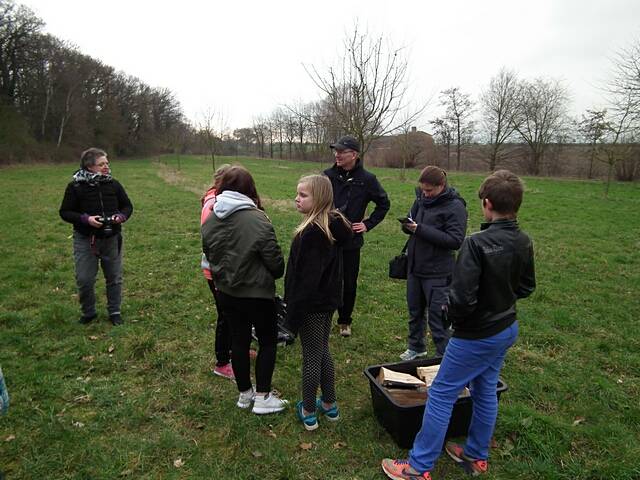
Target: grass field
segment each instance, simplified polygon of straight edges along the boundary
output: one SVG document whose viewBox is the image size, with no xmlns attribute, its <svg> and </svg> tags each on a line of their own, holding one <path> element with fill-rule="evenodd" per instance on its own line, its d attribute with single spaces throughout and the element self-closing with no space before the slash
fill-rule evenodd
<svg viewBox="0 0 640 480">
<path fill-rule="evenodd" d="M 405 283 L 387 279 L 387 263 L 405 243 L 395 218 L 410 208 L 415 183 L 400 181 L 398 170 L 374 169 L 392 199 L 392 209 L 386 221 L 366 236 L 352 338 L 344 339 L 334 333 L 331 338 L 342 418 L 335 426 L 322 423 L 316 432 L 304 432 L 291 407 L 285 414 L 260 417 L 234 407 L 237 392 L 233 383 L 212 375 L 215 310 L 200 270 L 199 198 L 211 175 L 211 163 L 197 158 L 173 158 L 113 162 L 114 175 L 124 184 L 136 208 L 125 228 L 125 327 L 113 328 L 105 317 L 103 279 L 98 282 L 100 321 L 80 326 L 71 255 L 71 226 L 60 220 L 57 210 L 75 164 L 0 168 L 0 360 L 13 401 L 8 415 L 0 419 L 0 467 L 9 479 L 367 479 L 384 478 L 378 463 L 384 456 L 405 456 L 373 417 L 368 384 L 362 373 L 366 365 L 393 362 L 405 347 L 406 324 Z M 521 336 L 507 358 L 502 375 L 510 389 L 502 396 L 488 478 L 601 479 L 640 479 L 640 300 L 640 184 L 614 184 L 606 201 L 601 183 L 529 178 L 519 222 L 535 241 L 538 285 L 535 295 L 519 304 Z M 292 232 L 299 219 L 292 202 L 298 177 L 318 170 L 319 165 L 250 159 L 238 159 L 253 172 L 284 251 L 288 251 Z M 300 398 L 300 350 L 297 344 L 279 350 L 273 386 L 292 402 Z M 452 173 L 451 182 L 468 201 L 470 232 L 477 229 L 481 217 L 475 195 L 482 176 Z M 449 459 L 442 457 L 433 478 L 463 478 Z"/>
</svg>

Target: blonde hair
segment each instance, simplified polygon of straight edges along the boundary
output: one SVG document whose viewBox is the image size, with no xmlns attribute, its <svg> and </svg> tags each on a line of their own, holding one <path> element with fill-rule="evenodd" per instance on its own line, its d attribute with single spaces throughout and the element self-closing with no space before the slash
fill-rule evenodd
<svg viewBox="0 0 640 480">
<path fill-rule="evenodd" d="M 299 235 L 303 231 L 310 225 L 315 224 L 325 235 L 331 243 L 336 242 L 330 230 L 329 223 L 329 215 L 333 208 L 333 192 L 331 182 L 326 176 L 320 175 L 309 175 L 299 179 L 298 184 L 304 184 L 308 186 L 312 200 L 312 206 L 310 212 L 307 213 L 302 221 L 295 230 L 295 235 Z M 337 214 L 346 222 L 343 216 L 338 211 L 333 211 Z"/>
</svg>

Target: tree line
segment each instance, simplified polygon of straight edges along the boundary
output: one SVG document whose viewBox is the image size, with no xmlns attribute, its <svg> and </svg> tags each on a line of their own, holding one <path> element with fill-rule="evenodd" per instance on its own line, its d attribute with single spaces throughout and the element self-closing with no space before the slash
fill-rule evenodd
<svg viewBox="0 0 640 480">
<path fill-rule="evenodd" d="M 184 118 L 180 103 L 169 89 L 155 88 L 82 53 L 69 44 L 42 32 L 43 22 L 27 8 L 9 0 L 0 0 L 0 163 L 28 159 L 67 159 L 88 145 L 98 145 L 119 156 L 192 153 L 208 155 L 215 169 L 216 155 L 257 155 L 262 157 L 314 160 L 328 159 L 327 144 L 344 134 L 356 135 L 362 146 L 364 159 L 375 140 L 390 134 L 409 139 L 411 126 L 424 115 L 428 102 L 417 102 L 409 96 L 409 64 L 403 48 L 397 48 L 381 35 L 377 36 L 361 30 L 357 24 L 344 36 L 342 54 L 328 67 L 305 65 L 306 72 L 319 90 L 319 101 L 282 104 L 269 113 L 255 116 L 251 125 L 230 130 L 220 112 L 210 108 L 191 124 Z M 503 68 L 485 85 L 477 100 L 457 86 L 443 90 L 437 100 L 442 114 L 428 120 L 431 133 L 438 146 L 435 162 L 449 169 L 465 170 L 481 164 L 482 169 L 513 168 L 532 175 L 561 173 L 571 145 L 579 145 L 580 172 L 589 179 L 599 175 L 597 165 L 605 166 L 607 179 L 634 180 L 640 176 L 640 149 L 637 142 L 640 129 L 640 42 L 636 42 L 613 57 L 608 82 L 601 87 L 607 109 L 587 109 L 578 119 L 569 116 L 570 93 L 562 81 L 543 77 L 531 79 L 519 78 L 516 72 Z M 403 166 L 415 164 L 416 148 L 409 140 L 397 143 Z"/>
<path fill-rule="evenodd" d="M 619 51 L 611 61 L 609 80 L 599 87 L 607 107 L 603 109 L 589 108 L 578 118 L 569 115 L 570 93 L 562 80 L 544 77 L 530 79 L 520 78 L 515 71 L 503 68 L 486 84 L 476 100 L 456 86 L 443 90 L 437 100 L 443 114 L 429 120 L 432 135 L 439 147 L 435 162 L 450 169 L 465 170 L 474 165 L 492 171 L 498 168 L 513 168 L 531 175 L 566 173 L 592 178 L 601 176 L 596 165 L 604 166 L 607 185 L 614 176 L 619 180 L 636 180 L 640 175 L 640 40 Z M 228 137 L 244 151 L 268 157 L 311 159 L 327 157 L 326 143 L 345 133 L 355 134 L 364 147 L 364 156 L 376 138 L 391 134 L 397 136 L 398 155 L 403 156 L 402 165 L 408 164 L 416 155 L 416 146 L 409 141 L 411 124 L 425 111 L 425 105 L 412 106 L 408 99 L 407 62 L 401 49 L 393 48 L 381 37 L 373 37 L 356 26 L 344 41 L 343 55 L 334 66 L 321 70 L 313 66 L 305 67 L 311 79 L 319 88 L 321 101 L 280 106 L 267 115 L 256 117 L 252 126 L 234 130 Z M 575 165 L 571 172 L 566 166 L 571 160 Z"/>
<path fill-rule="evenodd" d="M 143 155 L 171 150 L 174 136 L 189 128 L 183 117 L 180 104 L 169 89 L 154 88 L 141 81 L 80 52 L 73 46 L 42 32 L 43 22 L 29 9 L 10 0 L 0 0 L 0 161 L 9 162 L 13 161 L 75 158 L 78 151 L 91 145 L 98 145 L 118 155 Z"/>
</svg>

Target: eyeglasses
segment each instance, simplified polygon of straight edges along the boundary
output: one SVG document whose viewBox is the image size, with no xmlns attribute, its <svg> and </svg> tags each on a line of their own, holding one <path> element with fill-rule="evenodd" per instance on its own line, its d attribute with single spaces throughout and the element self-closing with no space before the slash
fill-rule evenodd
<svg viewBox="0 0 640 480">
<path fill-rule="evenodd" d="M 356 151 L 350 149 L 340 150 L 334 149 L 334 155 L 342 155 L 350 153 L 354 153 Z"/>
</svg>

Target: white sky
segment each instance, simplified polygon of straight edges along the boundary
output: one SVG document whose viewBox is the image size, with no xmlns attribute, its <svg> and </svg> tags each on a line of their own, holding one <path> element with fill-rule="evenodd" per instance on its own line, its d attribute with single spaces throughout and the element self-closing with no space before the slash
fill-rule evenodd
<svg viewBox="0 0 640 480">
<path fill-rule="evenodd" d="M 249 0 L 203 1 L 127 0 L 16 0 L 29 7 L 46 22 L 45 31 L 78 46 L 80 50 L 155 87 L 166 87 L 174 91 L 187 117 L 195 123 L 208 108 L 223 112 L 229 129 L 251 125 L 253 116 L 266 115 L 281 104 L 319 99 L 319 92 L 303 68 L 303 64 L 321 67 L 333 64 L 339 56 L 345 35 L 357 22 L 371 33 L 387 37 L 395 47 L 407 46 L 411 84 L 416 103 L 433 98 L 417 127 L 428 131 L 428 120 L 437 114 L 438 92 L 456 85 L 475 98 L 502 66 L 515 70 L 523 79 L 541 76 L 563 79 L 572 96 L 572 113 L 579 116 L 585 109 L 602 106 L 602 95 L 598 88 L 606 78 L 613 53 L 640 38 L 640 0 L 447 0 L 431 1 L 329 0 L 319 1 L 291 0 L 259 1 Z"/>
</svg>

